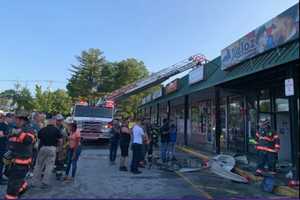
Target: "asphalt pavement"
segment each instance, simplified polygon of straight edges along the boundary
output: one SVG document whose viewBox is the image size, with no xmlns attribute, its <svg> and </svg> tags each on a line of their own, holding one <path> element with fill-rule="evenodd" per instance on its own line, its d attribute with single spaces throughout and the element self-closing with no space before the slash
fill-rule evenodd
<svg viewBox="0 0 300 200">
<path fill-rule="evenodd" d="M 235 183 L 217 176 L 209 172 L 209 170 L 201 170 L 197 172 L 185 173 L 181 173 L 177 171 L 167 170 L 162 170 L 161 167 L 154 166 L 150 169 L 141 169 L 143 174 L 135 175 L 129 172 L 123 172 L 119 171 L 118 165 L 110 165 L 109 160 L 109 153 L 107 144 L 100 144 L 96 145 L 84 146 L 78 165 L 78 169 L 76 178 L 74 182 L 57 181 L 53 175 L 51 182 L 51 188 L 45 190 L 38 188 L 32 188 L 21 198 L 40 198 L 57 199 L 68 198 L 72 199 L 77 198 L 113 198 L 117 199 L 124 198 L 150 198 L 169 199 L 174 198 L 179 199 L 212 198 L 247 197 L 262 197 L 266 198 L 271 197 L 275 197 L 271 194 L 262 192 L 259 185 Z M 193 165 L 192 167 L 197 167 L 198 162 L 194 158 L 182 153 L 178 153 L 179 162 L 186 167 Z M 1 186 L 0 195 L 3 196 L 6 187 Z"/>
</svg>

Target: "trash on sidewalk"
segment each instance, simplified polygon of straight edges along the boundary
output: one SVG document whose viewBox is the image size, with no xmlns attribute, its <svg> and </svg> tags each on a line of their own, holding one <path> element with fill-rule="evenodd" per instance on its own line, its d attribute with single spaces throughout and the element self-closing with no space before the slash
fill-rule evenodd
<svg viewBox="0 0 300 200">
<path fill-rule="evenodd" d="M 192 172 L 196 172 L 201 170 L 203 168 L 182 168 L 178 171 L 183 173 Z"/>
<path fill-rule="evenodd" d="M 236 162 L 241 164 L 248 165 L 249 163 L 249 162 L 246 155 L 236 154 L 238 155 L 234 155 L 234 160 L 235 158 Z"/>
<path fill-rule="evenodd" d="M 291 169 L 286 175 L 285 177 L 288 179 L 293 179 L 293 173 Z"/>
<path fill-rule="evenodd" d="M 211 172 L 221 177 L 237 182 L 244 183 L 248 183 L 248 179 L 235 173 L 231 172 L 235 165 L 235 160 L 232 156 L 226 155 L 218 155 L 210 160 L 209 163 L 208 162 Z"/>
<path fill-rule="evenodd" d="M 275 185 L 275 183 L 274 176 L 265 176 L 261 184 L 261 187 L 263 191 L 271 193 L 273 192 Z"/>
<path fill-rule="evenodd" d="M 289 188 L 290 187 L 293 188 L 299 187 L 299 179 L 298 181 L 294 180 L 290 180 L 288 183 Z"/>
<path fill-rule="evenodd" d="M 232 156 L 228 155 L 221 154 L 221 155 L 216 156 L 212 158 L 212 161 L 216 162 L 219 165 L 225 170 L 227 171 L 231 171 L 234 167 L 236 163 L 235 159 Z"/>
</svg>

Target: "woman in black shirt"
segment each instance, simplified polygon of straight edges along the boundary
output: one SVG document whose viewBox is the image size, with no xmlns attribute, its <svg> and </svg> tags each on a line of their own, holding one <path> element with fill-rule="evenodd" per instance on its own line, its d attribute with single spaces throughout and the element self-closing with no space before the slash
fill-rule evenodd
<svg viewBox="0 0 300 200">
<path fill-rule="evenodd" d="M 120 167 L 120 171 L 128 171 L 127 166 L 127 161 L 129 149 L 129 146 L 131 138 L 131 130 L 129 128 L 129 122 L 126 118 L 123 123 L 121 127 L 120 136 L 120 142 L 121 154 Z"/>
</svg>

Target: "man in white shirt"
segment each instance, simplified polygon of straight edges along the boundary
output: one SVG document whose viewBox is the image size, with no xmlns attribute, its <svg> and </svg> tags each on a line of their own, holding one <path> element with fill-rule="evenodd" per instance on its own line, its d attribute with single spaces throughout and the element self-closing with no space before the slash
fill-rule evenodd
<svg viewBox="0 0 300 200">
<path fill-rule="evenodd" d="M 139 174 L 142 172 L 138 170 L 139 162 L 144 158 L 142 158 L 143 156 L 142 147 L 145 136 L 145 133 L 139 121 L 133 126 L 132 131 L 132 135 L 133 139 L 132 144 L 132 148 L 133 154 L 131 166 L 131 172 L 135 174 Z"/>
</svg>

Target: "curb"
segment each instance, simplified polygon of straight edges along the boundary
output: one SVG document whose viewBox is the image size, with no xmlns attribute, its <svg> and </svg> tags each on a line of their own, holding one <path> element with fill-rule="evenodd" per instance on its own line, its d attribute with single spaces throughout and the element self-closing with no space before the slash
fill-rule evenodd
<svg viewBox="0 0 300 200">
<path fill-rule="evenodd" d="M 299 198 L 299 191 L 296 189 L 291 188 L 287 186 L 278 186 L 274 188 L 274 193 L 279 195 L 291 197 L 295 197 Z M 188 147 L 180 146 L 176 146 L 177 149 L 181 151 L 192 155 L 204 161 L 208 161 L 210 158 L 210 157 L 199 152 L 197 152 L 193 149 Z M 243 170 L 238 167 L 236 167 L 233 169 L 237 172 L 236 173 L 240 175 L 248 178 L 252 181 L 256 183 L 257 183 L 263 180 L 263 178 L 261 177 L 256 176 L 250 172 Z"/>
</svg>

